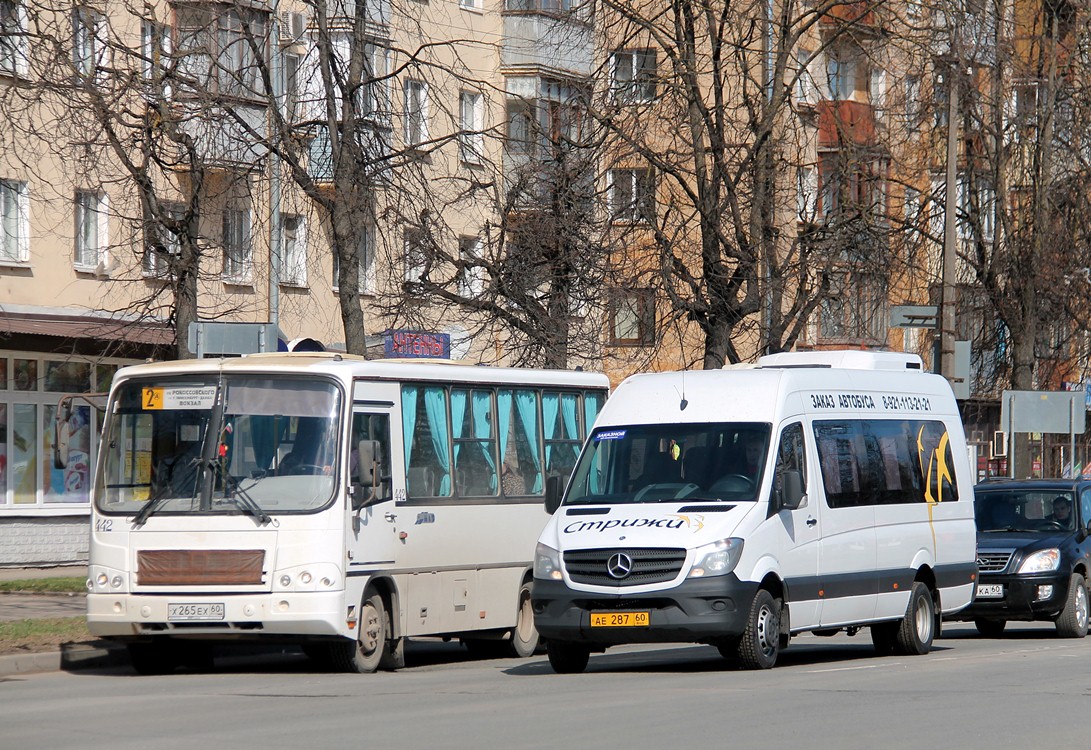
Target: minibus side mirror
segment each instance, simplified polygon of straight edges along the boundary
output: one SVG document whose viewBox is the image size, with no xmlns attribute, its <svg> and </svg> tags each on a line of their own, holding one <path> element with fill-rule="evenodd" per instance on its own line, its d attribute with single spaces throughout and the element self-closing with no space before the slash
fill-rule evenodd
<svg viewBox="0 0 1091 750">
<path fill-rule="evenodd" d="M 795 510 L 800 507 L 805 496 L 802 473 L 794 469 L 786 469 L 778 472 L 776 478 L 774 494 L 777 504 L 777 510 L 784 509 Z"/>
<path fill-rule="evenodd" d="M 361 440 L 358 444 L 356 468 L 352 499 L 352 507 L 354 511 L 373 505 L 386 499 L 384 489 L 384 478 L 381 474 L 382 458 L 382 446 L 378 440 Z"/>
<path fill-rule="evenodd" d="M 560 506 L 562 489 L 561 484 L 561 478 L 558 476 L 547 477 L 545 489 L 545 508 L 550 515 L 554 514 Z"/>
</svg>

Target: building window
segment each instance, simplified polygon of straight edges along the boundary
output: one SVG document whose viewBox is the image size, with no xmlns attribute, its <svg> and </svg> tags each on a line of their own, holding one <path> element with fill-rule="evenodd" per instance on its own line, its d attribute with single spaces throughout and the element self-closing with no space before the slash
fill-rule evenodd
<svg viewBox="0 0 1091 750">
<path fill-rule="evenodd" d="M 887 105 L 886 100 L 886 72 L 883 68 L 875 67 L 871 71 L 870 77 L 869 94 L 869 100 L 877 119 L 882 119 Z"/>
<path fill-rule="evenodd" d="M 480 164 L 484 157 L 484 113 L 483 96 L 478 92 L 462 91 L 459 95 L 459 131 L 458 139 L 460 158 L 463 162 L 474 164 Z"/>
<path fill-rule="evenodd" d="M 505 0 L 505 10 L 514 11 L 534 12 L 538 11 L 548 13 L 566 13 L 572 10 L 572 0 Z"/>
<path fill-rule="evenodd" d="M 375 240 L 375 232 L 373 226 L 366 226 L 361 233 L 358 246 L 358 259 L 359 265 L 358 294 L 372 294 L 376 291 Z M 333 256 L 333 287 L 336 291 L 339 287 L 339 272 L 340 264 L 338 256 L 335 252 Z"/>
<path fill-rule="evenodd" d="M 427 125 L 428 115 L 428 88 L 425 82 L 413 79 L 409 79 L 404 82 L 404 110 L 405 114 L 404 131 L 405 143 L 410 146 L 422 144 L 428 137 Z"/>
<path fill-rule="evenodd" d="M 407 228 L 404 233 L 404 279 L 407 284 L 416 284 L 422 281 L 426 270 L 427 253 L 425 233 L 418 229 Z"/>
<path fill-rule="evenodd" d="M 827 56 L 827 78 L 831 100 L 848 100 L 852 98 L 856 87 L 857 61 L 844 50 L 831 50 Z"/>
<path fill-rule="evenodd" d="M 614 289 L 609 296 L 609 306 L 610 344 L 622 346 L 647 346 L 654 343 L 655 316 L 654 295 L 650 289 L 636 289 L 632 290 Z"/>
<path fill-rule="evenodd" d="M 164 204 L 163 209 L 165 220 L 148 219 L 145 226 L 145 247 L 142 263 L 143 272 L 145 276 L 162 277 L 173 274 L 173 267 L 181 253 L 180 231 L 185 231 L 181 224 L 185 215 L 185 208 L 179 204 Z M 176 225 L 177 230 L 166 224 Z"/>
<path fill-rule="evenodd" d="M 887 218 L 887 179 L 888 162 L 882 159 L 856 161 L 850 153 L 838 152 L 823 155 L 820 162 L 818 215 L 824 219 L 837 217 L 850 218 L 864 217 L 872 221 L 885 222 Z"/>
<path fill-rule="evenodd" d="M 85 7 L 73 9 L 72 21 L 73 35 L 73 64 L 78 74 L 85 78 L 93 77 L 106 63 L 108 51 L 108 40 L 107 21 L 101 12 Z"/>
<path fill-rule="evenodd" d="M 165 60 L 171 49 L 171 31 L 169 26 L 146 18 L 142 23 L 142 54 L 141 67 L 142 75 L 145 80 L 154 80 L 162 77 Z"/>
<path fill-rule="evenodd" d="M 104 257 L 108 242 L 108 199 L 105 193 L 81 190 L 76 192 L 75 201 L 75 239 L 73 260 L 76 267 L 82 270 L 94 270 Z"/>
<path fill-rule="evenodd" d="M 364 58 L 366 68 L 363 72 L 362 80 L 357 101 L 358 115 L 363 119 L 375 122 L 385 122 L 389 116 L 390 109 L 388 76 L 389 64 L 389 51 L 384 47 L 372 42 L 365 43 Z"/>
<path fill-rule="evenodd" d="M 614 221 L 631 222 L 650 222 L 655 216 L 655 189 L 654 172 L 650 169 L 616 169 L 609 172 L 609 203 L 611 215 Z"/>
<path fill-rule="evenodd" d="M 814 104 L 817 99 L 817 92 L 813 76 L 810 69 L 812 57 L 811 51 L 804 49 L 798 49 L 798 70 L 794 88 L 796 101 L 800 104 Z"/>
<path fill-rule="evenodd" d="M 506 147 L 510 153 L 550 155 L 557 154 L 571 149 L 573 145 L 581 142 L 586 114 L 587 90 L 578 85 L 555 79 L 542 78 L 538 81 L 539 93 L 536 98 L 512 98 L 507 103 L 508 127 Z"/>
<path fill-rule="evenodd" d="M 656 91 L 656 72 L 657 68 L 656 51 L 651 49 L 641 49 L 637 50 L 619 50 L 612 55 L 611 64 L 612 91 L 616 100 L 625 103 L 649 102 L 655 99 Z"/>
<path fill-rule="evenodd" d="M 920 83 L 920 78 L 916 76 L 909 76 L 905 78 L 905 110 L 906 123 L 912 130 L 917 127 L 920 114 L 920 98 L 921 94 Z"/>
<path fill-rule="evenodd" d="M 481 0 L 459 0 L 459 7 L 470 10 L 481 10 Z"/>
<path fill-rule="evenodd" d="M 25 5 L 18 0 L 0 0 L 0 74 L 24 76 L 28 73 L 28 53 L 27 18 Z"/>
<path fill-rule="evenodd" d="M 245 283 L 250 281 L 252 251 L 251 240 L 251 219 L 249 210 L 245 209 L 229 208 L 224 211 L 223 218 L 223 276 L 227 281 Z"/>
<path fill-rule="evenodd" d="M 820 336 L 825 339 L 869 343 L 880 343 L 886 341 L 888 325 L 887 316 L 887 286 L 883 278 L 875 274 L 853 273 L 845 272 L 833 276 L 829 295 L 822 303 L 821 314 Z"/>
<path fill-rule="evenodd" d="M 266 34 L 267 14 L 256 10 L 229 10 L 194 4 L 174 4 L 179 33 L 178 51 L 180 76 L 194 79 L 196 92 L 210 91 L 231 97 L 256 98 L 263 94 L 258 56 L 254 51 L 263 49 Z"/>
<path fill-rule="evenodd" d="M 805 222 L 814 222 L 817 214 L 818 197 L 817 192 L 817 172 L 812 166 L 800 167 L 797 174 L 797 211 L 799 220 Z"/>
<path fill-rule="evenodd" d="M 8 180 L 0 180 L 0 261 L 21 263 L 29 260 L 29 201 L 27 182 Z"/>
<path fill-rule="evenodd" d="M 281 259 L 280 280 L 283 284 L 302 287 L 307 285 L 307 265 L 306 228 L 304 219 L 301 215 L 285 214 L 281 218 Z"/>
<path fill-rule="evenodd" d="M 476 237 L 460 237 L 459 242 L 459 258 L 462 265 L 459 272 L 457 288 L 460 295 L 465 298 L 478 298 L 484 293 L 486 284 L 486 270 L 479 265 L 474 265 L 480 261 L 482 253 L 482 241 Z"/>
</svg>

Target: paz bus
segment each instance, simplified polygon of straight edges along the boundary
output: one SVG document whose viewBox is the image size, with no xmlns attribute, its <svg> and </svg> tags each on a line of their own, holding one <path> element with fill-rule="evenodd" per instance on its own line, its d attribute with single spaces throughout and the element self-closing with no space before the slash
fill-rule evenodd
<svg viewBox="0 0 1091 750">
<path fill-rule="evenodd" d="M 93 492 L 89 567 L 88 624 L 92 635 L 127 644 L 135 669 L 142 673 L 162 673 L 181 665 L 210 663 L 216 641 L 265 640 L 298 644 L 309 657 L 328 668 L 363 673 L 402 666 L 406 638 L 421 636 L 456 638 L 483 652 L 529 656 L 539 643 L 530 607 L 534 542 L 547 517 L 542 505 L 546 485 L 567 478 L 609 389 L 606 376 L 594 373 L 486 367 L 417 360 L 375 361 L 334 353 L 293 353 L 141 364 L 117 372 L 107 406 Z"/>
</svg>

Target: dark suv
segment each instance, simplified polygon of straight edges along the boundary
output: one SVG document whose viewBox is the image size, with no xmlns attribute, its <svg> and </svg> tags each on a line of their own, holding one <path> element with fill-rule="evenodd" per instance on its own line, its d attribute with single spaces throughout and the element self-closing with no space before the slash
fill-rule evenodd
<svg viewBox="0 0 1091 750">
<path fill-rule="evenodd" d="M 975 601 L 955 616 L 961 620 L 973 620 L 978 630 L 988 636 L 1000 635 L 1008 620 L 1055 622 L 1059 636 L 1081 638 L 1088 632 L 1088 573 L 1091 568 L 1091 545 L 1088 524 L 1091 519 L 1091 480 L 1075 479 L 989 481 L 975 486 L 975 510 L 977 529 L 977 561 L 979 572 Z"/>
</svg>

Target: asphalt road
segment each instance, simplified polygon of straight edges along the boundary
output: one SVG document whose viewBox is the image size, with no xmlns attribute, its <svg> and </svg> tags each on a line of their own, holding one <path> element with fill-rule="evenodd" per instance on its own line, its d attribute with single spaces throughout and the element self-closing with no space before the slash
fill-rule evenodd
<svg viewBox="0 0 1091 750">
<path fill-rule="evenodd" d="M 729 668 L 712 647 L 620 647 L 592 658 L 586 674 L 554 675 L 543 655 L 526 660 L 473 660 L 459 645 L 417 641 L 408 647 L 406 670 L 360 676 L 316 673 L 300 654 L 217 658 L 216 671 L 141 678 L 128 669 L 33 674 L 0 680 L 0 748 L 79 747 L 83 750 L 238 748 L 284 749 L 342 747 L 407 750 L 449 748 L 712 748 L 985 748 L 1082 748 L 1091 745 L 1091 640 L 1060 640 L 1049 626 L 1016 625 L 1001 639 L 983 639 L 967 624 L 950 624 L 930 656 L 875 657 L 868 635 L 797 638 L 773 671 L 745 672 Z"/>
</svg>

